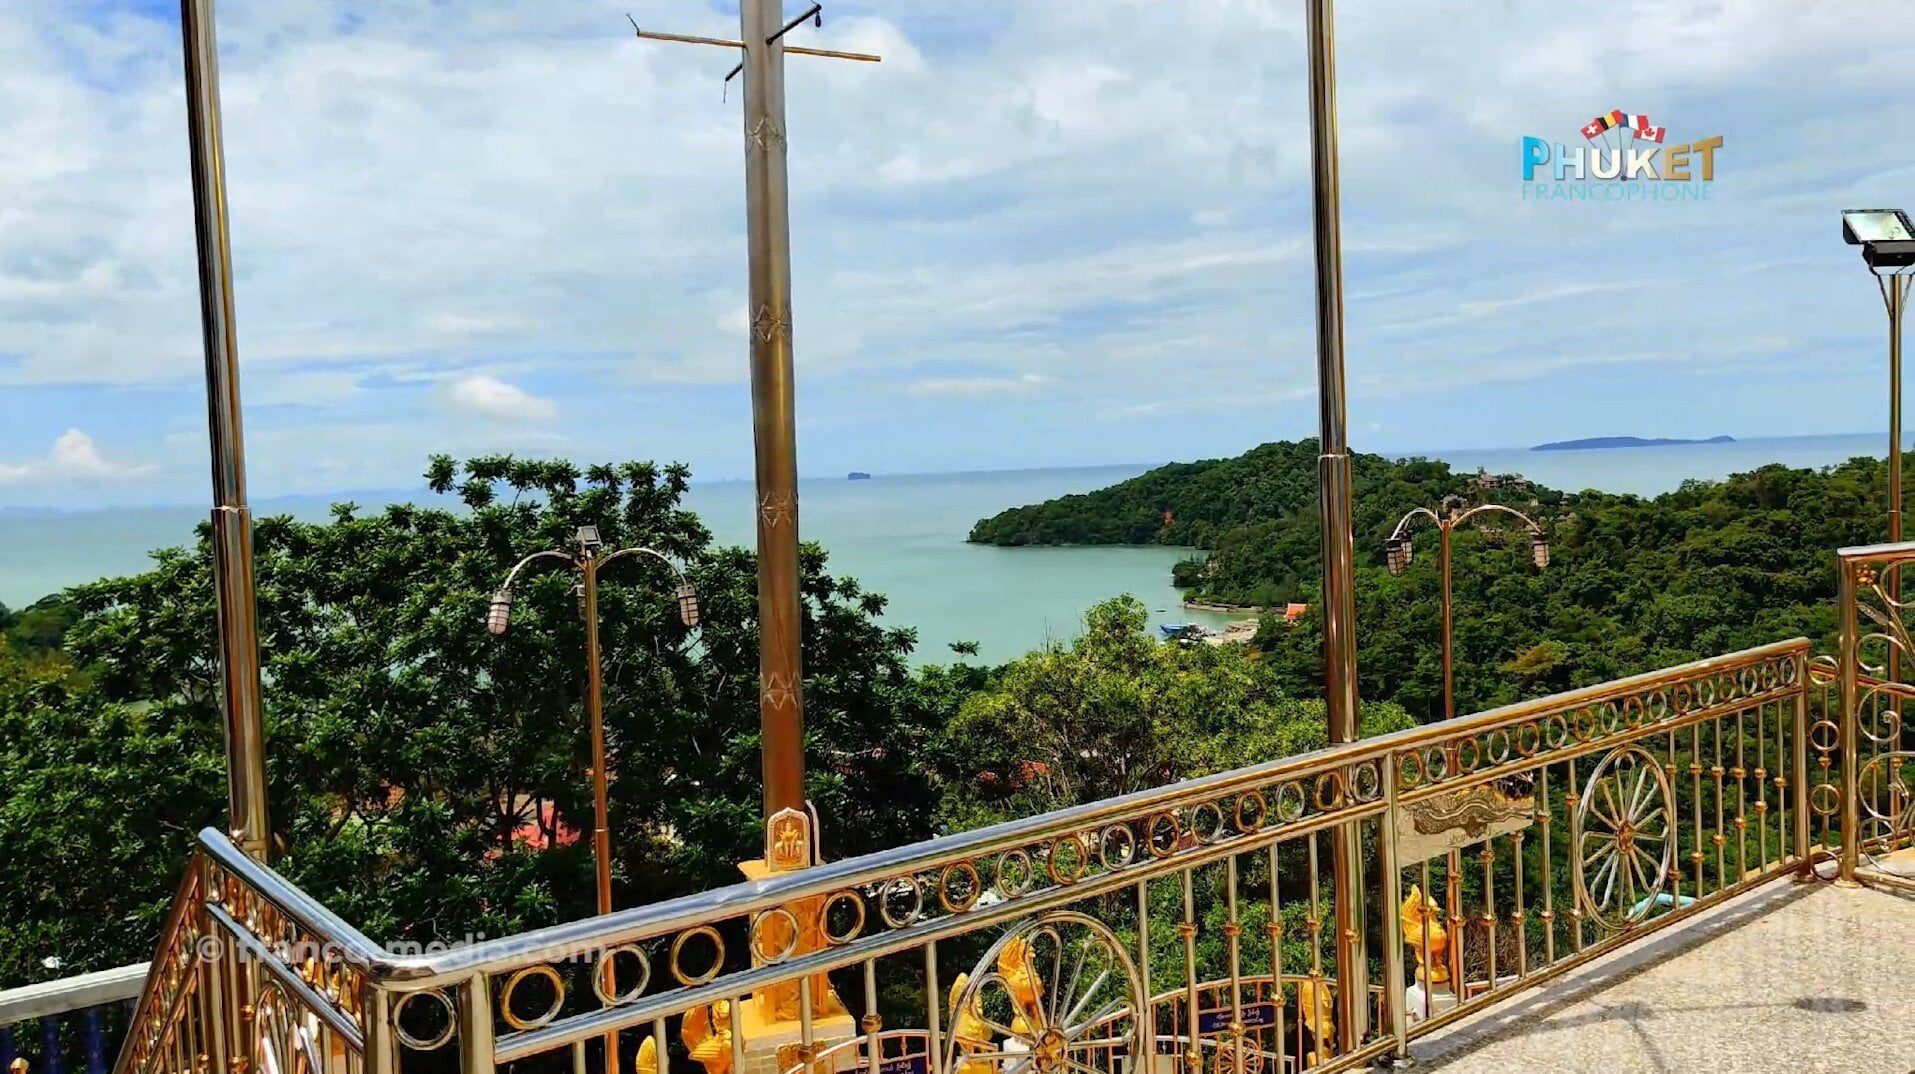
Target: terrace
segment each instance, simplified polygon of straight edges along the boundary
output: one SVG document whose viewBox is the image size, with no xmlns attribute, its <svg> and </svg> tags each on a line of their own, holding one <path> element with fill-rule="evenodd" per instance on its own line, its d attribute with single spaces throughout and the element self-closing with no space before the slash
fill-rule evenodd
<svg viewBox="0 0 1915 1074">
<path fill-rule="evenodd" d="M 1915 818 L 1897 708 L 1911 688 L 1887 678 L 1908 641 L 1893 590 L 1915 543 L 1840 552 L 1845 643 L 1839 655 L 1812 660 L 1807 641 L 1788 641 L 866 857 L 803 867 L 702 894 L 437 953 L 396 954 L 353 929 L 212 829 L 204 832 L 130 1023 L 117 1074 L 195 1074 L 208 1069 L 384 1074 L 405 1070 L 606 1070 L 600 1041 L 616 1033 L 621 1063 L 646 1074 L 699 1064 L 705 1074 L 1117 1074 L 1141 1069 L 1287 1074 L 1384 1065 L 1407 1055 L 1437 1070 L 1907 1069 L 1912 1004 L 1896 982 L 1915 908 L 1907 899 Z M 0 1022 L 62 1012 L 43 995 L 0 997 Z M 804 817 L 774 818 L 772 856 L 803 849 Z M 1355 885 L 1339 884 L 1333 863 L 1342 840 L 1358 854 Z M 102 994 L 76 987 L 74 1006 L 99 1003 Z"/>
<path fill-rule="evenodd" d="M 750 1074 L 1322 1074 L 1416 1059 L 1436 1070 L 1905 1070 L 1914 1052 L 1901 970 L 1915 842 L 1902 667 L 1912 649 L 1899 584 L 1915 543 L 1840 551 L 1841 652 L 1818 658 L 1797 638 L 1356 742 L 1349 463 L 1344 416 L 1332 41 L 1325 0 L 1308 3 L 1323 425 L 1321 459 L 1330 748 L 853 859 L 822 862 L 802 792 L 788 295 L 784 178 L 782 97 L 767 92 L 783 12 L 760 1 L 745 5 L 764 42 L 675 38 L 743 50 L 751 150 L 754 362 L 780 394 L 755 399 L 764 425 L 786 430 L 760 460 L 760 587 L 768 799 L 765 857 L 749 882 L 445 951 L 403 951 L 368 938 L 266 865 L 265 787 L 234 347 L 224 317 L 232 305 L 209 0 L 183 5 L 219 510 L 215 514 L 234 833 L 201 831 L 151 963 L 0 994 L 0 1067 L 105 1074 L 109 1039 L 123 1037 L 114 1074 L 375 1074 L 524 1071 Z"/>
</svg>

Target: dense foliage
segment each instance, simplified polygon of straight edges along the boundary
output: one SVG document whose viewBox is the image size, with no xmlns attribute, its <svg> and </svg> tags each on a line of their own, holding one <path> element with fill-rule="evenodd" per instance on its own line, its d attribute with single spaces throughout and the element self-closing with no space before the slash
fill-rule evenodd
<svg viewBox="0 0 1915 1074">
<path fill-rule="evenodd" d="M 282 866 L 296 882 L 375 936 L 426 940 L 499 933 L 591 913 L 589 837 L 591 823 L 580 623 L 570 570 L 533 573 L 520 587 L 511 632 L 494 639 L 481 625 L 491 591 L 521 554 L 569 544 L 576 524 L 596 523 L 610 545 L 647 544 L 684 561 L 700 593 L 704 623 L 689 633 L 676 621 L 669 573 L 643 557 L 608 569 L 602 587 L 616 900 L 624 906 L 736 880 L 735 863 L 760 853 L 754 556 L 713 545 L 702 523 L 680 507 L 687 471 L 641 464 L 593 467 L 492 457 L 464 463 L 435 459 L 428 477 L 449 508 L 398 505 L 367 516 L 344 504 L 327 524 L 262 519 L 256 540 L 272 810 Z M 75 611 L 63 658 L 28 659 L 0 649 L 0 836 L 8 844 L 7 913 L 0 916 L 0 984 L 146 958 L 195 831 L 224 814 L 224 771 L 209 548 L 203 531 L 196 547 L 158 552 L 151 571 L 83 586 L 65 595 Z M 808 791 L 826 818 L 825 842 L 841 856 L 929 835 L 939 797 L 926 760 L 966 681 L 963 672 L 912 673 L 910 633 L 876 623 L 883 599 L 826 573 L 823 552 L 804 552 Z M 49 952 L 65 961 L 58 971 L 40 964 Z"/>
<path fill-rule="evenodd" d="M 1817 471 L 1772 465 L 1718 482 L 1692 481 L 1656 498 L 1505 485 L 1488 490 L 1439 461 L 1353 457 L 1360 685 L 1364 698 L 1396 701 L 1425 721 L 1441 715 L 1440 580 L 1437 534 L 1419 524 L 1414 562 L 1400 578 L 1383 569 L 1382 543 L 1403 512 L 1453 494 L 1517 505 L 1544 525 L 1553 555 L 1547 570 L 1535 570 L 1524 535 L 1498 523 L 1458 530 L 1453 544 L 1457 706 L 1463 712 L 1797 635 L 1823 640 L 1833 634 L 1834 548 L 1880 538 L 1886 492 L 1885 467 L 1879 460 L 1859 459 Z M 1257 641 L 1291 696 L 1315 696 L 1321 676 L 1320 547 L 1315 513 L 1316 445 L 1307 441 L 1264 445 L 1238 458 L 1162 468 L 1107 489 L 1007 511 L 977 524 L 971 539 L 1007 543 L 1143 541 L 1204 547 L 1210 555 L 1180 567 L 1178 580 L 1198 598 L 1267 606 L 1291 598 L 1311 603 L 1311 612 L 1294 628 L 1268 616 Z"/>
<path fill-rule="evenodd" d="M 944 804 L 953 826 L 963 828 L 1100 800 L 1327 745 L 1323 702 L 1286 695 L 1275 671 L 1240 645 L 1161 644 L 1148 635 L 1146 608 L 1134 598 L 1121 596 L 1087 611 L 1084 632 L 1068 645 L 1053 643 L 1005 665 L 964 702 L 949 730 L 949 755 L 955 767 Z M 1397 705 L 1383 703 L 1365 706 L 1363 734 L 1381 734 L 1413 723 Z"/>
</svg>

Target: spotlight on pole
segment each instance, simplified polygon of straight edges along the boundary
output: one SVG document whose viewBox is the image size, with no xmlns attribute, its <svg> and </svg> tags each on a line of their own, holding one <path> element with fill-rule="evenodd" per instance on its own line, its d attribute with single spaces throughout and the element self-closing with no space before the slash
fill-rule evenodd
<svg viewBox="0 0 1915 1074">
<path fill-rule="evenodd" d="M 1849 244 L 1862 246 L 1865 261 L 1873 271 L 1906 269 L 1915 265 L 1915 228 L 1905 211 L 1894 209 L 1855 209 L 1842 211 L 1844 240 Z"/>
<path fill-rule="evenodd" d="M 1411 563 L 1413 556 L 1411 539 L 1406 536 L 1392 536 L 1385 541 L 1386 566 L 1393 576 L 1400 576 Z"/>
<path fill-rule="evenodd" d="M 582 550 L 588 555 L 592 554 L 604 545 L 597 525 L 582 525 L 576 529 L 576 539 Z"/>
<path fill-rule="evenodd" d="M 1531 536 L 1531 545 L 1532 557 L 1535 565 L 1539 570 L 1547 567 L 1549 560 L 1549 548 L 1544 535 L 1540 532 L 1533 532 Z"/>
<path fill-rule="evenodd" d="M 687 629 L 697 627 L 700 621 L 700 611 L 696 591 L 689 581 L 682 581 L 676 586 L 675 595 L 681 621 Z"/>
<path fill-rule="evenodd" d="M 514 595 L 510 586 L 497 590 L 493 595 L 486 621 L 488 631 L 494 635 L 502 635 L 507 632 Z"/>
</svg>

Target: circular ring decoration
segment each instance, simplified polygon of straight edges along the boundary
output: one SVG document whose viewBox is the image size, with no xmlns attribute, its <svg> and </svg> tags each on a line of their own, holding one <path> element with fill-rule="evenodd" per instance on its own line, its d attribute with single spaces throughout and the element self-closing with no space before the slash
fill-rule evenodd
<svg viewBox="0 0 1915 1074">
<path fill-rule="evenodd" d="M 1294 781 L 1285 783 L 1279 786 L 1275 807 L 1275 812 L 1280 821 L 1291 822 L 1300 819 L 1306 810 L 1306 804 L 1301 786 Z"/>
<path fill-rule="evenodd" d="M 1550 749 L 1562 749 L 1568 745 L 1568 722 L 1561 712 L 1552 712 L 1543 726 L 1543 744 Z"/>
<path fill-rule="evenodd" d="M 1343 804 L 1346 791 L 1342 770 L 1332 769 L 1315 776 L 1313 798 L 1318 809 L 1323 810 L 1330 810 Z"/>
<path fill-rule="evenodd" d="M 1167 857 L 1176 852 L 1182 840 L 1183 828 L 1181 821 L 1173 811 L 1161 811 L 1152 815 L 1146 825 L 1146 846 L 1153 857 L 1162 858 Z M 1160 826 L 1167 826 L 1167 837 L 1160 845 L 1159 834 Z"/>
<path fill-rule="evenodd" d="M 1089 868 L 1089 855 L 1079 836 L 1074 834 L 1053 839 L 1046 857 L 1046 869 L 1053 882 L 1062 885 L 1073 883 L 1082 878 Z M 1068 846 L 1070 852 L 1067 866 L 1060 867 L 1061 851 Z"/>
<path fill-rule="evenodd" d="M 1455 743 L 1456 766 L 1460 773 L 1469 773 L 1475 771 L 1481 759 L 1481 749 L 1474 736 L 1461 739 Z"/>
<path fill-rule="evenodd" d="M 1253 789 L 1239 796 L 1236 801 L 1233 812 L 1234 821 L 1238 829 L 1245 832 L 1253 831 L 1261 827 L 1269 812 L 1268 802 L 1260 791 Z M 1246 813 L 1246 805 L 1254 806 L 1254 812 Z"/>
<path fill-rule="evenodd" d="M 1623 713 L 1624 723 L 1631 729 L 1640 728 L 1645 721 L 1647 714 L 1647 709 L 1641 696 L 1632 696 L 1624 700 L 1623 707 Z"/>
<path fill-rule="evenodd" d="M 1201 843 L 1215 842 L 1224 835 L 1225 824 L 1223 811 L 1215 801 L 1205 801 L 1192 807 L 1190 817 L 1190 830 Z M 1204 818 L 1212 818 L 1206 826 Z"/>
<path fill-rule="evenodd" d="M 431 1051 L 442 1047 L 451 1040 L 456 1030 L 456 1015 L 453 1005 L 446 995 L 435 990 L 404 993 L 391 1008 L 390 1017 L 395 1034 L 406 1047 L 416 1051 Z M 408 1031 L 404 1017 L 405 1013 L 413 1002 L 423 998 L 434 1002 L 443 1016 L 444 1024 L 433 1035 L 422 1037 Z"/>
<path fill-rule="evenodd" d="M 1098 859 L 1106 871 L 1115 871 L 1129 865 L 1137 858 L 1137 839 L 1129 824 L 1119 824 L 1108 825 L 1100 834 L 1098 841 Z M 1113 844 L 1121 846 L 1121 851 L 1113 853 Z"/>
<path fill-rule="evenodd" d="M 1598 720 L 1594 711 L 1589 708 L 1577 709 L 1574 715 L 1572 728 L 1574 736 L 1579 742 L 1587 742 L 1597 734 L 1598 728 Z"/>
<path fill-rule="evenodd" d="M 637 999 L 644 991 L 648 984 L 651 970 L 649 959 L 637 945 L 626 944 L 611 948 L 602 953 L 599 960 L 600 970 L 591 975 L 594 993 L 603 1004 L 610 1006 L 625 1005 Z M 622 955 L 628 955 L 637 961 L 640 976 L 637 984 L 623 991 L 610 992 L 608 984 L 616 986 L 616 960 Z"/>
<path fill-rule="evenodd" d="M 840 890 L 827 897 L 820 908 L 819 919 L 819 930 L 830 945 L 842 945 L 853 941 L 862 933 L 866 920 L 866 910 L 864 900 L 856 891 Z M 835 907 L 848 904 L 853 912 L 852 927 L 842 932 L 834 932 L 830 926 L 830 915 Z"/>
<path fill-rule="evenodd" d="M 1840 793 L 1835 784 L 1823 783 L 1816 786 L 1810 793 L 1810 804 L 1813 811 L 1821 815 L 1832 816 L 1840 805 Z"/>
<path fill-rule="evenodd" d="M 1512 745 L 1510 735 L 1506 728 L 1494 728 L 1485 737 L 1486 753 L 1493 764 L 1501 764 L 1510 759 Z"/>
<path fill-rule="evenodd" d="M 1375 761 L 1363 761 L 1351 767 L 1349 781 L 1356 800 L 1361 803 L 1373 802 L 1381 793 L 1381 776 Z"/>
<path fill-rule="evenodd" d="M 1514 733 L 1517 752 L 1524 758 L 1533 756 L 1542 747 L 1542 733 L 1538 724 L 1532 721 L 1519 725 Z"/>
<path fill-rule="evenodd" d="M 1424 751 L 1423 762 L 1429 782 L 1439 782 L 1450 775 L 1449 754 L 1443 746 L 1430 746 Z"/>
<path fill-rule="evenodd" d="M 969 981 L 951 1007 L 955 1013 L 941 1043 L 945 1070 L 960 1070 L 967 1061 L 1022 1074 L 1078 1074 L 1111 1069 L 1113 1058 L 1137 1062 L 1143 1025 L 1137 1013 L 1148 1009 L 1142 979 L 1124 943 L 1107 927 L 1092 917 L 1070 911 L 1055 911 L 1011 929 L 985 952 L 968 975 Z"/>
<path fill-rule="evenodd" d="M 689 986 L 707 983 L 716 978 L 722 969 L 725 956 L 725 945 L 719 933 L 710 926 L 697 926 L 679 933 L 671 945 L 669 959 L 673 974 L 680 984 Z M 686 972 L 681 958 L 685 946 L 694 937 L 703 937 L 709 940 L 715 951 L 710 965 L 704 972 L 694 975 Z"/>
<path fill-rule="evenodd" d="M 1022 849 L 1012 849 L 998 855 L 994 870 L 996 885 L 999 893 L 1008 897 L 1022 894 L 1029 890 L 1035 878 L 1035 873 L 1029 853 Z"/>
<path fill-rule="evenodd" d="M 1821 753 L 1833 753 L 1839 748 L 1840 738 L 1840 728 L 1832 721 L 1824 719 L 1817 721 L 1809 727 L 1807 736 L 1812 746 Z"/>
<path fill-rule="evenodd" d="M 1395 768 L 1400 789 L 1412 789 L 1421 785 L 1423 776 L 1423 769 L 1420 756 L 1415 751 L 1407 751 L 1396 756 Z"/>
<path fill-rule="evenodd" d="M 515 1030 L 529 1030 L 541 1027 L 557 1016 L 565 1001 L 566 987 L 558 972 L 549 965 L 535 965 L 520 969 L 508 977 L 499 997 L 499 1006 L 502 1019 Z M 515 991 L 527 980 L 535 977 L 549 981 L 554 994 L 547 1008 L 534 1017 L 526 1018 L 518 1014 L 514 1006 Z"/>
<path fill-rule="evenodd" d="M 979 872 L 970 861 L 959 861 L 946 866 L 940 872 L 938 880 L 938 896 L 940 904 L 947 913 L 961 913 L 974 906 L 982 892 L 982 884 Z M 952 884 L 954 878 L 961 878 L 960 894 L 954 897 L 952 893 L 954 888 L 960 886 Z"/>
<path fill-rule="evenodd" d="M 1674 861 L 1676 842 L 1673 826 L 1674 795 L 1668 775 L 1655 758 L 1638 746 L 1630 745 L 1611 750 L 1596 766 L 1585 785 L 1574 817 L 1577 823 L 1575 884 L 1578 900 L 1586 914 L 1609 929 L 1622 929 L 1646 919 L 1655 908 Z"/>
<path fill-rule="evenodd" d="M 1623 717 L 1621 712 L 1613 701 L 1603 703 L 1600 713 L 1600 727 L 1603 732 L 1612 734 L 1620 730 L 1623 725 Z"/>
<path fill-rule="evenodd" d="M 783 961 L 794 952 L 799 941 L 800 927 L 794 914 L 787 908 L 780 906 L 764 910 L 753 916 L 748 931 L 748 941 L 752 954 L 764 964 L 775 964 Z M 786 929 L 786 937 L 781 948 L 777 946 L 775 936 L 770 950 L 764 942 L 767 937 L 763 931 L 768 921 L 783 921 Z"/>
<path fill-rule="evenodd" d="M 914 877 L 898 877 L 890 881 L 882 883 L 876 896 L 881 918 L 891 928 L 902 928 L 916 921 L 923 911 L 924 901 L 923 889 Z M 895 913 L 893 907 L 894 897 L 900 897 L 910 895 L 909 910 L 903 913 Z"/>
</svg>

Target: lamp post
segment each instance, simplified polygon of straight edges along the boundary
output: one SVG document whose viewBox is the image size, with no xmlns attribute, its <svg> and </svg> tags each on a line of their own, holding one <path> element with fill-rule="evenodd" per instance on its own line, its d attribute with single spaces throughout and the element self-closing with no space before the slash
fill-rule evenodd
<svg viewBox="0 0 1915 1074">
<path fill-rule="evenodd" d="M 594 811 L 593 848 L 596 872 L 597 911 L 601 916 L 612 911 L 608 808 L 608 782 L 602 703 L 602 678 L 598 607 L 598 577 L 603 568 L 627 556 L 649 556 L 665 564 L 676 576 L 675 596 L 681 624 L 691 629 L 699 624 L 697 594 L 679 565 L 659 551 L 645 547 L 628 547 L 606 553 L 597 526 L 585 525 L 576 530 L 577 551 L 549 550 L 532 553 L 514 565 L 492 598 L 486 619 L 487 630 L 496 637 L 508 631 L 516 579 L 525 568 L 537 561 L 549 559 L 568 564 L 581 573 L 582 612 L 586 638 L 587 676 L 586 705 L 590 729 Z M 617 1030 L 605 1034 L 605 1071 L 618 1074 Z M 603 995 L 616 994 L 611 959 L 605 960 Z"/>
<path fill-rule="evenodd" d="M 1904 211 L 1896 209 L 1859 209 L 1842 211 L 1844 242 L 1861 247 L 1865 264 L 1876 279 L 1889 323 L 1889 445 L 1887 458 L 1888 539 L 1891 544 L 1901 542 L 1903 497 L 1901 408 L 1902 404 L 1902 320 L 1915 270 L 1915 229 Z M 1891 598 L 1900 599 L 1899 571 L 1885 579 Z M 1890 652 L 1889 680 L 1899 681 L 1899 653 Z"/>
<path fill-rule="evenodd" d="M 1443 706 L 1445 720 L 1455 717 L 1452 627 L 1452 534 L 1455 528 L 1475 518 L 1497 513 L 1512 517 L 1527 526 L 1531 539 L 1532 560 L 1539 570 L 1547 566 L 1549 551 L 1541 526 L 1524 513 L 1505 505 L 1490 503 L 1464 509 L 1452 498 L 1441 505 L 1441 512 L 1420 506 L 1405 514 L 1385 542 L 1386 565 L 1392 575 L 1401 575 L 1411 562 L 1413 553 L 1408 527 L 1419 516 L 1429 519 L 1437 528 L 1440 536 L 1441 616 L 1441 649 L 1443 676 Z"/>
</svg>

